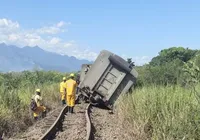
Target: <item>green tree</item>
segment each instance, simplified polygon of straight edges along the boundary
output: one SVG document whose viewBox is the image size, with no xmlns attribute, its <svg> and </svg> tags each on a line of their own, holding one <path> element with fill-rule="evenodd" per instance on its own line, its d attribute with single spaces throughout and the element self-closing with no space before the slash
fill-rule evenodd
<svg viewBox="0 0 200 140">
<path fill-rule="evenodd" d="M 160 51 L 158 56 L 154 57 L 149 64 L 140 67 L 136 67 L 136 68 L 140 75 L 137 81 L 137 86 L 140 86 L 152 84 L 162 85 L 173 84 L 182 84 L 182 83 L 184 80 L 183 72 L 182 69 L 185 63 L 189 62 L 190 60 L 194 60 L 196 64 L 200 66 L 200 51 L 198 50 L 194 50 L 186 48 L 180 47 L 171 47 L 173 48 L 165 49 Z"/>
<path fill-rule="evenodd" d="M 199 50 L 192 50 L 187 48 L 179 47 L 171 47 L 173 48 L 165 49 L 160 51 L 158 56 L 154 57 L 150 63 L 150 65 L 155 66 L 159 66 L 172 61 L 178 59 L 184 62 L 186 62 L 193 58 L 194 58 L 198 51 Z"/>
</svg>

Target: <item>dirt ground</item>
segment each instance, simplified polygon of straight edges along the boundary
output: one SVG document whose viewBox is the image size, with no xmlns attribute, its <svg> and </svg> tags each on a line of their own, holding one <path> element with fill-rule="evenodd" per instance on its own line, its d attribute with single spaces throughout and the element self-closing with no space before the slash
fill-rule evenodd
<svg viewBox="0 0 200 140">
<path fill-rule="evenodd" d="M 94 132 L 94 139 L 97 140 L 120 140 L 125 139 L 125 134 L 126 136 L 126 129 L 123 129 L 121 123 L 118 118 L 118 114 L 114 112 L 114 114 L 110 114 L 108 110 L 96 108 L 97 107 L 92 107 L 90 115 L 91 116 L 91 120 L 93 124 Z M 62 130 L 57 132 L 56 137 L 55 139 L 60 140 L 81 140 L 85 139 L 86 135 L 86 124 L 85 111 L 87 104 L 77 104 L 74 109 L 74 114 L 67 113 L 62 127 Z M 27 129 L 27 131 L 13 138 L 7 139 L 10 140 L 37 140 L 42 136 L 49 127 L 47 126 L 45 122 L 48 122 L 48 119 L 57 112 L 63 108 L 61 107 L 49 113 L 47 117 L 39 121 L 32 126 Z M 130 136 L 129 138 L 126 138 L 127 140 L 131 140 Z"/>
<path fill-rule="evenodd" d="M 51 111 L 52 112 L 47 113 L 47 116 L 45 118 L 38 121 L 32 126 L 28 128 L 25 132 L 23 132 L 12 138 L 3 138 L 6 140 L 6 139 L 11 140 L 38 140 L 45 132 L 46 131 L 48 130 L 48 127 L 44 127 L 46 126 L 46 123 L 44 122 L 46 122 L 50 119 L 52 119 L 52 116 L 56 114 L 61 111 L 63 107 L 61 106 L 56 109 Z M 56 119 L 56 116 L 53 118 Z"/>
<path fill-rule="evenodd" d="M 108 110 L 96 108 L 97 107 L 93 107 L 91 111 L 92 111 L 91 116 L 91 120 L 93 124 L 94 134 L 94 139 L 97 140 L 120 140 L 124 139 L 122 135 L 120 134 L 122 133 L 121 129 L 120 124 L 117 118 L 117 114 L 110 114 Z"/>
<path fill-rule="evenodd" d="M 68 113 L 65 115 L 65 119 L 63 123 L 62 130 L 63 131 L 59 131 L 56 135 L 56 140 L 80 140 L 85 139 L 86 135 L 86 122 L 85 113 L 86 105 L 88 104 L 77 104 L 74 109 L 74 114 Z M 9 138 L 8 140 L 37 140 L 47 131 L 50 126 L 47 126 L 46 122 L 50 123 L 49 122 L 49 119 L 54 120 L 54 119 L 56 120 L 56 114 L 62 110 L 62 107 L 60 107 L 48 114 L 47 117 L 37 122 L 32 126 L 27 129 L 24 133 L 19 134 L 13 138 Z M 52 118 L 52 116 L 55 116 L 53 119 Z"/>
<path fill-rule="evenodd" d="M 75 109 L 74 112 L 76 113 L 72 114 L 68 113 L 65 118 L 63 125 L 63 130 L 62 132 L 60 131 L 57 133 L 56 140 L 84 140 L 86 137 L 87 132 L 86 131 L 86 120 L 85 116 L 86 104 L 78 104 L 80 105 L 76 105 L 74 109 Z"/>
</svg>

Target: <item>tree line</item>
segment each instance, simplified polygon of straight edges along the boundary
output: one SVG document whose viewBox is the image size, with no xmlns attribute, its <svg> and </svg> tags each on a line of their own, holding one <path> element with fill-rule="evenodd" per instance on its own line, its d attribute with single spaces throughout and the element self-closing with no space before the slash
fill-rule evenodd
<svg viewBox="0 0 200 140">
<path fill-rule="evenodd" d="M 142 86 L 146 86 L 154 84 L 159 85 L 175 85 L 179 84 L 183 86 L 187 85 L 187 84 L 195 81 L 195 80 L 199 82 L 200 76 L 200 70 L 199 72 L 200 64 L 200 50 L 195 50 L 187 48 L 179 47 L 172 47 L 170 48 L 161 50 L 158 55 L 158 56 L 154 57 L 149 63 L 142 66 L 136 66 L 136 70 L 138 71 L 139 75 L 137 82 L 137 86 L 141 87 Z"/>
</svg>

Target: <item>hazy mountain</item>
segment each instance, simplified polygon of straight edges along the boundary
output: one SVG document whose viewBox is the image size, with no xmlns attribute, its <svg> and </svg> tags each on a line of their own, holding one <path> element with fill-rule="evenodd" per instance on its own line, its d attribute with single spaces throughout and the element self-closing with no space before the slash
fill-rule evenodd
<svg viewBox="0 0 200 140">
<path fill-rule="evenodd" d="M 87 60 L 80 60 L 74 57 L 65 56 L 50 52 L 45 51 L 37 46 L 35 47 L 26 47 L 20 48 L 16 46 L 11 45 L 7 45 L 3 43 L 1 44 L 0 45 L 0 71 L 6 72 L 9 71 L 14 71 L 31 70 L 36 67 L 45 70 L 53 70 L 65 72 L 74 71 L 80 70 L 82 64 L 87 63 L 93 63 Z"/>
</svg>

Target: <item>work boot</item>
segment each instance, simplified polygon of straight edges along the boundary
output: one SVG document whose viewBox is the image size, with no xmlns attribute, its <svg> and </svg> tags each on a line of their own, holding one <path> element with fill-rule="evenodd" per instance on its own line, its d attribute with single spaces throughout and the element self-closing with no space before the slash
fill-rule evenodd
<svg viewBox="0 0 200 140">
<path fill-rule="evenodd" d="M 46 111 L 45 111 L 43 112 L 42 113 L 42 118 L 46 117 Z"/>
<path fill-rule="evenodd" d="M 70 112 L 70 106 L 67 106 L 67 113 Z"/>
<path fill-rule="evenodd" d="M 62 105 L 65 105 L 66 104 L 65 100 L 62 100 Z"/>
<path fill-rule="evenodd" d="M 75 113 L 73 111 L 74 107 L 71 107 L 71 109 L 70 113 Z"/>
<path fill-rule="evenodd" d="M 69 113 L 71 113 L 72 107 L 69 107 Z"/>
<path fill-rule="evenodd" d="M 38 117 L 34 117 L 34 120 L 37 121 L 38 119 Z"/>
</svg>

